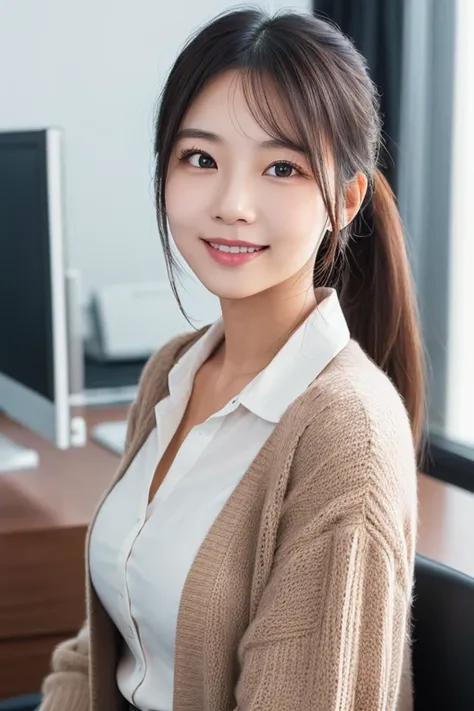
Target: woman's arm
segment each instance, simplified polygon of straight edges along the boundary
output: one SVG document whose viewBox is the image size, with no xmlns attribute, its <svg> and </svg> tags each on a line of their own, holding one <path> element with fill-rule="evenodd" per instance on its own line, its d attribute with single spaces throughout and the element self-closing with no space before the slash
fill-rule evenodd
<svg viewBox="0 0 474 711">
<path fill-rule="evenodd" d="M 383 411 L 373 419 L 358 398 L 347 395 L 343 407 L 335 407 L 316 418 L 301 437 L 296 450 L 275 537 L 275 547 L 270 569 L 262 568 L 262 591 L 255 614 L 239 645 L 240 674 L 235 689 L 237 711 L 411 711 L 411 664 L 409 640 L 417 517 L 416 466 L 408 421 L 398 399 L 384 401 Z M 337 447 L 333 445 L 335 433 L 348 433 L 337 437 Z"/>
<path fill-rule="evenodd" d="M 317 540 L 297 546 L 283 556 L 278 556 L 255 617 L 243 638 L 239 649 L 240 675 L 235 693 L 238 711 L 269 709 L 273 711 L 391 711 L 411 708 L 411 701 L 404 707 L 396 704 L 404 665 L 411 593 L 409 577 L 400 570 L 399 554 L 365 522 L 346 525 L 340 524 Z"/>
<path fill-rule="evenodd" d="M 89 632 L 87 619 L 76 637 L 61 643 L 54 649 L 51 661 L 51 672 L 44 680 L 42 687 L 43 701 L 38 711 L 89 711 Z M 137 417 L 137 407 L 135 402 L 129 409 L 127 420 L 127 426 L 125 450 L 129 447 L 135 433 Z"/>
<path fill-rule="evenodd" d="M 43 701 L 38 711 L 89 711 L 89 684 L 88 680 L 89 644 L 88 626 L 87 621 L 76 637 L 59 644 L 53 652 L 51 665 L 52 671 L 43 682 L 42 691 L 44 695 Z"/>
</svg>

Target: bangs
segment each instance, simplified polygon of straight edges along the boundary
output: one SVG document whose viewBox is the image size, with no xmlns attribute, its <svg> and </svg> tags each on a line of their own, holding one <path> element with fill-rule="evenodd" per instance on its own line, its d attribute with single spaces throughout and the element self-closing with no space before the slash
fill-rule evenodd
<svg viewBox="0 0 474 711">
<path fill-rule="evenodd" d="M 241 82 L 242 91 L 251 114 L 258 125 L 270 136 L 287 144 L 305 155 L 330 215 L 331 196 L 334 192 L 329 183 L 327 165 L 331 155 L 331 147 L 330 138 L 324 128 L 326 123 L 321 111 L 316 108 L 321 106 L 321 99 L 316 96 L 316 90 L 312 96 L 305 95 L 304 85 L 292 72 L 288 64 L 281 63 L 278 67 L 278 77 L 272 75 L 268 70 L 255 67 L 239 69 L 236 80 Z"/>
</svg>

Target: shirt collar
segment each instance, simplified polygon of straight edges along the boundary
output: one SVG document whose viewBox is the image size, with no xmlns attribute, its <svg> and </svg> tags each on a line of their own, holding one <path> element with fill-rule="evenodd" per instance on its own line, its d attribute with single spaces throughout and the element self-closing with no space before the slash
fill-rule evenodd
<svg viewBox="0 0 474 711">
<path fill-rule="evenodd" d="M 301 326 L 296 330 L 270 363 L 242 392 L 239 397 L 241 403 L 255 414 L 273 423 L 277 423 L 285 411 L 296 398 L 300 396 L 350 340 L 350 333 L 335 289 L 321 287 L 316 290 L 318 304 Z"/>
<path fill-rule="evenodd" d="M 270 422 L 277 423 L 285 411 L 306 389 L 350 340 L 350 333 L 335 289 L 321 287 L 316 290 L 318 305 L 304 322 L 291 336 L 266 368 L 257 375 L 241 392 L 234 401 L 241 404 L 258 416 Z M 219 319 L 208 330 L 184 355 L 172 369 L 168 377 L 170 396 L 174 400 L 190 397 L 195 374 L 224 337 L 223 321 Z"/>
<path fill-rule="evenodd" d="M 178 400 L 184 397 L 186 400 L 190 396 L 195 376 L 200 367 L 209 357 L 224 337 L 224 331 L 222 317 L 209 327 L 209 328 L 203 335 L 183 356 L 174 366 L 169 373 L 168 378 L 168 383 L 170 395 L 173 400 Z"/>
</svg>

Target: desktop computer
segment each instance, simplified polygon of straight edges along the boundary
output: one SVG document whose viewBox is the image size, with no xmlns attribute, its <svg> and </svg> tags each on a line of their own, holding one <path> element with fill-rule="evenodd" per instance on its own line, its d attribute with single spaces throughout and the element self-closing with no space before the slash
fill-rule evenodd
<svg viewBox="0 0 474 711">
<path fill-rule="evenodd" d="M 42 130 L 0 132 L 0 410 L 62 449 L 84 444 L 85 430 L 82 418 L 71 418 L 69 397 L 70 393 L 70 353 L 68 335 L 68 309 L 64 246 L 62 163 L 62 132 L 58 129 L 49 128 Z M 0 433 L 0 471 L 36 466 L 38 459 L 36 452 L 23 449 Z"/>
</svg>

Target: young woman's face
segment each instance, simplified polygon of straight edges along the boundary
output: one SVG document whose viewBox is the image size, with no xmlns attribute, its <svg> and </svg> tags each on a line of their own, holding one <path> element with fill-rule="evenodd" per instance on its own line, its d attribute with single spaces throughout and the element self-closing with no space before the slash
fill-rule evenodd
<svg viewBox="0 0 474 711">
<path fill-rule="evenodd" d="M 252 117 L 244 97 L 237 74 L 230 72 L 219 77 L 206 87 L 190 107 L 183 121 L 171 157 L 166 183 L 166 207 L 171 233 L 179 251 L 194 273 L 209 291 L 224 299 L 245 298 L 272 288 L 302 273 L 310 286 L 315 255 L 327 225 L 327 215 L 319 189 L 303 153 L 289 147 L 276 145 Z"/>
</svg>

